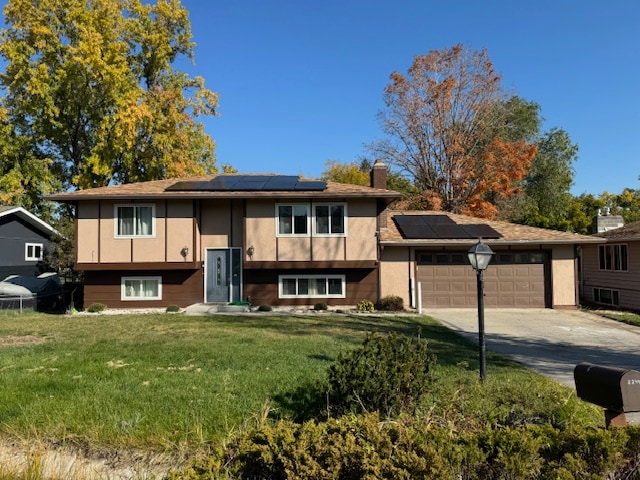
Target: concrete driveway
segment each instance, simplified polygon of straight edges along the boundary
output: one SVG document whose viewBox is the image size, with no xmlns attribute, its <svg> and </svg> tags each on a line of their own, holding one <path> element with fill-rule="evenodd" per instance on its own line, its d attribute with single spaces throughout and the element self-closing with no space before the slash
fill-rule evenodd
<svg viewBox="0 0 640 480">
<path fill-rule="evenodd" d="M 485 309 L 485 338 L 487 350 L 505 355 L 529 367 L 566 385 L 575 388 L 573 377 L 574 368 L 580 361 L 640 371 L 640 327 L 634 327 L 603 318 L 597 315 L 576 310 L 524 309 Z M 477 309 L 424 309 L 422 313 L 432 317 L 478 344 L 478 320 Z M 487 376 L 491 375 L 491 363 L 487 362 Z"/>
</svg>

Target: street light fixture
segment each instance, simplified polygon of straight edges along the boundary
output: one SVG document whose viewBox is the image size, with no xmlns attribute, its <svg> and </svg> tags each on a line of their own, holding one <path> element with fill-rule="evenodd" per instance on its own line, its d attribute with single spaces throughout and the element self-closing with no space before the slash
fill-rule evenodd
<svg viewBox="0 0 640 480">
<path fill-rule="evenodd" d="M 468 250 L 468 258 L 477 275 L 478 318 L 479 330 L 479 345 L 480 367 L 480 380 L 484 381 L 486 374 L 486 352 L 484 330 L 484 289 L 483 272 L 488 266 L 494 253 L 491 248 L 480 240 Z"/>
</svg>

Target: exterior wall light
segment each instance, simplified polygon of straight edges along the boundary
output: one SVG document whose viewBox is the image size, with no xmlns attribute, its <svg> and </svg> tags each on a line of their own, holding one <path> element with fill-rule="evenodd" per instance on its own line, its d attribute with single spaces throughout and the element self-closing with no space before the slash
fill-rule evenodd
<svg viewBox="0 0 640 480">
<path fill-rule="evenodd" d="M 186 246 L 185 246 L 181 249 L 180 253 L 184 260 L 185 259 L 186 261 L 186 258 L 189 252 L 189 248 Z"/>
<path fill-rule="evenodd" d="M 255 250 L 254 246 L 252 244 L 247 250 L 247 255 L 248 255 L 250 260 L 252 260 Z"/>
</svg>

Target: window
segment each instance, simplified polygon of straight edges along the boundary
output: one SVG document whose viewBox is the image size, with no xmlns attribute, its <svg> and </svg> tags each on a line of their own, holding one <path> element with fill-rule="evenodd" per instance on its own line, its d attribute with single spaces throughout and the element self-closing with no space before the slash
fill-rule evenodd
<svg viewBox="0 0 640 480">
<path fill-rule="evenodd" d="M 304 236 L 309 234 L 309 205 L 305 204 L 293 204 L 289 205 L 279 204 L 277 207 L 278 235 L 285 236 L 292 235 L 290 236 L 300 235 Z"/>
<path fill-rule="evenodd" d="M 343 235 L 346 233 L 345 228 L 345 216 L 346 205 L 342 204 L 314 204 L 315 229 L 315 233 L 319 235 Z"/>
<path fill-rule="evenodd" d="M 121 300 L 162 300 L 162 288 L 161 277 L 122 277 L 121 282 Z"/>
<path fill-rule="evenodd" d="M 25 243 L 25 261 L 38 261 L 43 259 L 43 244 L 29 243 Z"/>
<path fill-rule="evenodd" d="M 116 237 L 123 237 L 127 238 L 136 237 L 153 237 L 154 233 L 155 205 L 151 204 L 135 204 L 133 205 L 115 205 Z"/>
<path fill-rule="evenodd" d="M 313 225 L 313 234 L 320 236 L 346 236 L 346 204 L 296 204 L 279 204 L 276 206 L 277 226 L 277 232 L 278 236 L 308 236 L 311 232 L 311 225 Z"/>
<path fill-rule="evenodd" d="M 594 288 L 593 292 L 594 294 L 594 302 L 608 305 L 619 306 L 619 291 L 610 289 L 602 288 Z"/>
<path fill-rule="evenodd" d="M 626 244 L 619 244 L 615 245 L 599 245 L 599 265 L 601 270 L 605 270 L 624 271 L 628 270 L 628 253 Z"/>
<path fill-rule="evenodd" d="M 345 275 L 299 275 L 297 276 L 279 276 L 279 298 L 345 298 Z"/>
</svg>

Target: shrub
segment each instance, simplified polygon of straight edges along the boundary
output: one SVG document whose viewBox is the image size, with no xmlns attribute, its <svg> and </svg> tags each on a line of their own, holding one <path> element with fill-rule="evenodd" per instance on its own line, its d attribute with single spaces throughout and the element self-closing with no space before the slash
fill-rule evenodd
<svg viewBox="0 0 640 480">
<path fill-rule="evenodd" d="M 453 431 L 446 423 L 439 425 L 429 418 L 422 420 L 404 416 L 392 422 L 383 422 L 377 414 L 343 416 L 319 423 L 312 421 L 301 424 L 285 421 L 264 425 L 254 430 L 244 432 L 226 442 L 225 448 L 217 448 L 210 456 L 194 460 L 181 472 L 172 472 L 169 479 L 175 479 L 282 478 L 310 479 L 323 478 L 425 478 L 437 480 L 460 478 L 481 480 L 526 478 L 567 479 L 637 478 L 634 442 L 624 429 L 597 429 L 581 428 L 561 430 L 550 425 L 507 427 L 487 424 L 472 431 Z M 631 461 L 625 461 L 624 452 Z"/>
<path fill-rule="evenodd" d="M 106 309 L 106 305 L 101 303 L 93 303 L 88 307 L 87 311 L 91 313 L 98 313 L 103 311 Z"/>
<path fill-rule="evenodd" d="M 374 304 L 370 301 L 365 299 L 363 300 L 362 300 L 358 303 L 357 308 L 359 312 L 373 312 L 375 308 Z"/>
<path fill-rule="evenodd" d="M 321 303 L 316 303 L 314 306 L 314 310 L 324 310 L 324 311 L 328 310 L 328 305 L 325 303 L 319 302 Z"/>
<path fill-rule="evenodd" d="M 382 311 L 400 311 L 404 310 L 403 299 L 398 296 L 391 295 L 381 298 L 378 302 L 376 308 Z"/>
<path fill-rule="evenodd" d="M 270 312 L 273 310 L 271 306 L 269 305 L 263 304 L 259 306 L 257 310 L 261 312 Z"/>
<path fill-rule="evenodd" d="M 166 312 L 169 313 L 173 313 L 180 312 L 181 308 L 177 305 L 170 305 L 166 307 Z"/>
<path fill-rule="evenodd" d="M 379 411 L 384 416 L 391 417 L 403 412 L 414 413 L 422 396 L 426 393 L 431 381 L 430 369 L 435 362 L 433 356 L 429 354 L 426 340 L 418 338 L 399 337 L 395 334 L 389 334 L 384 336 L 369 334 L 361 348 L 339 356 L 338 361 L 328 370 L 328 386 L 329 408 L 334 408 L 337 414 Z"/>
</svg>

